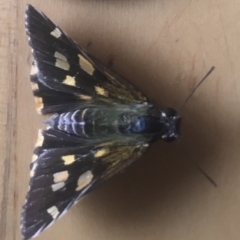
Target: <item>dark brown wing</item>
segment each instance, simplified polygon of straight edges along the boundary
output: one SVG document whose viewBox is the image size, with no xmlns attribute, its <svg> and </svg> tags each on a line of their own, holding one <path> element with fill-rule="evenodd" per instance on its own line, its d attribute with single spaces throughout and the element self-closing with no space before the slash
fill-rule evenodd
<svg viewBox="0 0 240 240">
<path fill-rule="evenodd" d="M 34 59 L 31 72 L 31 78 L 33 91 L 36 98 L 36 105 L 38 113 L 60 112 L 73 110 L 79 107 L 111 103 L 148 105 L 147 99 L 139 90 L 116 73 L 105 66 L 79 46 L 58 27 L 49 20 L 43 13 L 36 10 L 29 4 L 26 11 L 26 32 L 29 38 L 29 43 L 32 48 L 32 52 Z"/>
<path fill-rule="evenodd" d="M 123 138 L 119 141 L 114 140 L 110 141 L 98 140 L 89 142 L 57 130 L 50 129 L 48 130 L 40 130 L 36 147 L 32 160 L 30 175 L 31 176 L 29 190 L 23 210 L 21 224 L 22 234 L 24 239 L 29 239 L 36 236 L 48 227 L 67 211 L 70 207 L 76 203 L 86 194 L 102 183 L 104 181 L 122 170 L 138 158 L 147 149 L 149 144 L 146 139 L 140 138 L 135 140 L 128 138 Z"/>
</svg>

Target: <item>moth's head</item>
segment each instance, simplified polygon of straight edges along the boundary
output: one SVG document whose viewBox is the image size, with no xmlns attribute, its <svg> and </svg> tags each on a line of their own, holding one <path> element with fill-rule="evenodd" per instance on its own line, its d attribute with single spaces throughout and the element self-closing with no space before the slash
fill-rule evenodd
<svg viewBox="0 0 240 240">
<path fill-rule="evenodd" d="M 167 109 L 162 109 L 160 112 L 160 117 L 161 121 L 164 125 L 163 132 L 161 132 L 160 138 L 165 141 L 170 142 L 177 140 L 177 139 L 180 135 L 180 131 L 181 119 L 177 111 L 171 108 L 165 108 Z"/>
</svg>

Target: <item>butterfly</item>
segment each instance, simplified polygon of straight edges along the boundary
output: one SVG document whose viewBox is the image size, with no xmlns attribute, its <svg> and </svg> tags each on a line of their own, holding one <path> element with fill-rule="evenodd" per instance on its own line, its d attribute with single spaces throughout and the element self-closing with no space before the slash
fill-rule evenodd
<svg viewBox="0 0 240 240">
<path fill-rule="evenodd" d="M 29 190 L 26 197 L 26 202 L 22 209 L 21 228 L 23 239 L 29 239 L 35 237 L 52 224 L 85 195 L 114 175 L 121 172 L 130 165 L 146 151 L 151 143 L 159 139 L 167 141 L 173 141 L 177 139 L 180 133 L 181 118 L 176 110 L 169 108 L 160 110 L 153 106 L 144 94 L 118 74 L 106 66 L 76 43 L 43 13 L 28 5 L 26 11 L 25 28 L 32 49 L 33 61 L 30 76 L 31 83 L 38 114 L 54 114 L 46 121 L 47 129 L 39 130 L 38 137 L 30 167 L 30 175 Z"/>
</svg>

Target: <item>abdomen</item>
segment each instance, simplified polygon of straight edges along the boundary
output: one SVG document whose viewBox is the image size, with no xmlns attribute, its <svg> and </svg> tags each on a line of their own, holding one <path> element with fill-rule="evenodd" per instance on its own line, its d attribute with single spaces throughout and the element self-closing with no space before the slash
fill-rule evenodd
<svg viewBox="0 0 240 240">
<path fill-rule="evenodd" d="M 122 110 L 104 109 L 95 108 L 86 108 L 53 116 L 47 123 L 51 127 L 80 137 L 87 138 L 98 137 L 100 138 L 115 135 L 142 134 L 149 133 L 153 134 L 158 132 L 161 127 L 159 120 L 156 116 L 152 116 L 141 110 L 137 111 Z"/>
</svg>

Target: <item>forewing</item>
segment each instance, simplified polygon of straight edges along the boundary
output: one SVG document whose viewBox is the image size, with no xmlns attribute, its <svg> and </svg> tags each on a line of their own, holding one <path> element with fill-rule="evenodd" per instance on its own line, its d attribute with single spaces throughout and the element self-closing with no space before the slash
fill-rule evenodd
<svg viewBox="0 0 240 240">
<path fill-rule="evenodd" d="M 31 175 L 29 193 L 28 191 L 26 202 L 23 208 L 21 225 L 23 238 L 28 239 L 36 236 L 53 223 L 73 205 L 77 202 L 87 193 L 116 173 L 121 171 L 139 157 L 148 147 L 148 140 L 135 140 L 126 138 L 124 142 L 116 141 L 95 141 L 93 145 L 91 141 L 87 141 L 70 135 L 64 132 L 52 129 L 40 130 L 32 161 L 30 175 Z"/>
<path fill-rule="evenodd" d="M 79 107 L 86 106 L 103 104 L 115 102 L 127 104 L 134 102 L 135 103 L 147 104 L 147 100 L 145 96 L 132 85 L 126 81 L 120 76 L 105 66 L 79 46 L 58 27 L 47 18 L 43 13 L 36 10 L 29 4 L 26 11 L 26 19 L 25 24 L 26 28 L 26 32 L 29 38 L 29 43 L 32 48 L 32 52 L 34 60 L 32 66 L 31 75 L 31 79 L 33 91 L 36 98 L 36 106 L 39 113 L 61 112 L 73 110 Z"/>
</svg>

